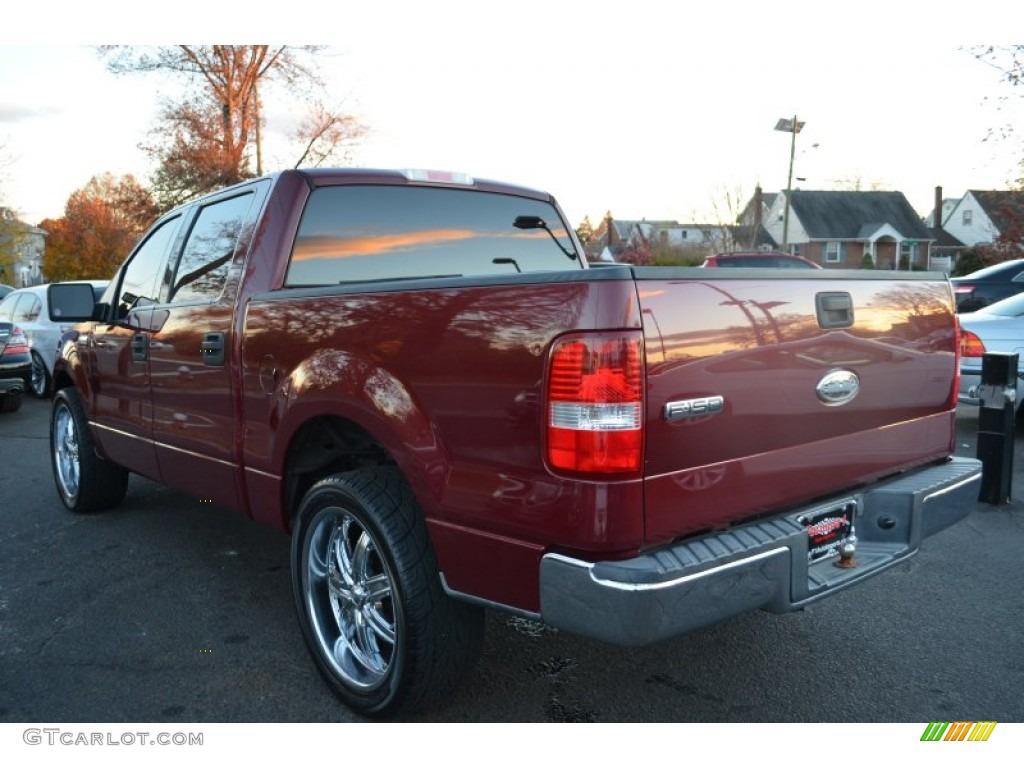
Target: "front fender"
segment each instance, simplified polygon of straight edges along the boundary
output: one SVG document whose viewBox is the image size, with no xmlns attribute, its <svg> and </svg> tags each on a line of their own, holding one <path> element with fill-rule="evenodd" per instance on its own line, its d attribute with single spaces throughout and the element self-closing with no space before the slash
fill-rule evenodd
<svg viewBox="0 0 1024 768">
<path fill-rule="evenodd" d="M 54 360 L 53 369 L 54 390 L 73 385 L 80 393 L 88 415 L 91 410 L 91 405 L 94 399 L 94 390 L 93 383 L 89 375 L 88 368 L 81 346 L 87 343 L 89 335 L 73 329 L 63 333 L 60 339 L 58 351 Z"/>
</svg>

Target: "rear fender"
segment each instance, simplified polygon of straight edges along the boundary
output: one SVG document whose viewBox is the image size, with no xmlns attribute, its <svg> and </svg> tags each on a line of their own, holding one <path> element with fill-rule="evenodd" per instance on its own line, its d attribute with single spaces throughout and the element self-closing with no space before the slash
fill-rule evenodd
<svg viewBox="0 0 1024 768">
<path fill-rule="evenodd" d="M 302 426 L 313 419 L 334 416 L 350 421 L 370 435 L 398 465 L 423 506 L 434 509 L 443 489 L 450 464 L 439 435 L 407 386 L 389 370 L 345 351 L 322 349 L 300 364 L 280 383 L 277 402 L 282 406 L 272 462 L 283 471 L 286 466 L 289 448 Z"/>
</svg>

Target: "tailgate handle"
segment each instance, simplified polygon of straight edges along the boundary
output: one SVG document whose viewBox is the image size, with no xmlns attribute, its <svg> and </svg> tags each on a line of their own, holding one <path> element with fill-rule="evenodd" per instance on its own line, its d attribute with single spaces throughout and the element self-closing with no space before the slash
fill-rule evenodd
<svg viewBox="0 0 1024 768">
<path fill-rule="evenodd" d="M 136 362 L 145 362 L 148 358 L 148 334 L 139 332 L 133 335 L 130 343 L 132 360 Z"/>
<path fill-rule="evenodd" d="M 854 309 L 851 294 L 844 292 L 824 292 L 816 294 L 815 300 L 816 308 L 816 314 L 819 326 L 824 329 L 846 328 L 854 325 Z"/>
<path fill-rule="evenodd" d="M 208 333 L 204 335 L 201 347 L 203 363 L 212 366 L 223 366 L 225 363 L 225 337 L 223 333 Z"/>
</svg>

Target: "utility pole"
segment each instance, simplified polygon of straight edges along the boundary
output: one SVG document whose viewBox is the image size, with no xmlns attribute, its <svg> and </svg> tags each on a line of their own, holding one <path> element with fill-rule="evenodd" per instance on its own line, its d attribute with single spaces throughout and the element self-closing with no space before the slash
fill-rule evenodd
<svg viewBox="0 0 1024 768">
<path fill-rule="evenodd" d="M 791 146 L 786 192 L 786 199 L 784 213 L 784 224 L 782 250 L 788 252 L 788 229 L 791 200 L 793 168 L 795 155 L 795 144 L 796 134 L 800 132 L 805 124 L 797 120 L 795 113 L 792 119 L 784 118 L 779 119 L 774 129 L 779 131 L 792 133 Z"/>
</svg>

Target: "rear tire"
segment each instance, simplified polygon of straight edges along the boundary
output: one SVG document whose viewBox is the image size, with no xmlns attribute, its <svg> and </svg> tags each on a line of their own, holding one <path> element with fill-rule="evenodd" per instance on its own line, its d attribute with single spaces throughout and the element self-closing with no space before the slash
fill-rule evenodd
<svg viewBox="0 0 1024 768">
<path fill-rule="evenodd" d="M 410 711 L 450 692 L 472 667 L 483 641 L 483 609 L 453 600 L 445 594 L 423 517 L 407 484 L 394 467 L 377 467 L 335 475 L 317 482 L 306 494 L 299 508 L 292 544 L 292 573 L 294 597 L 300 625 L 317 667 L 337 696 L 350 708 L 364 715 L 382 717 Z"/>
<path fill-rule="evenodd" d="M 8 413 L 17 411 L 21 407 L 22 399 L 22 393 L 18 392 L 8 393 L 4 395 L 0 395 L 0 413 Z"/>
<path fill-rule="evenodd" d="M 31 377 L 29 383 L 30 390 L 35 397 L 42 399 L 46 398 L 50 395 L 51 378 L 50 374 L 42 357 L 36 352 L 32 350 L 31 357 Z"/>
<path fill-rule="evenodd" d="M 58 493 L 65 506 L 72 512 L 81 513 L 97 511 L 117 506 L 124 499 L 129 474 L 127 470 L 103 459 L 97 454 L 79 394 L 72 386 L 61 390 L 55 396 L 51 413 L 50 450 L 53 473 Z"/>
</svg>

